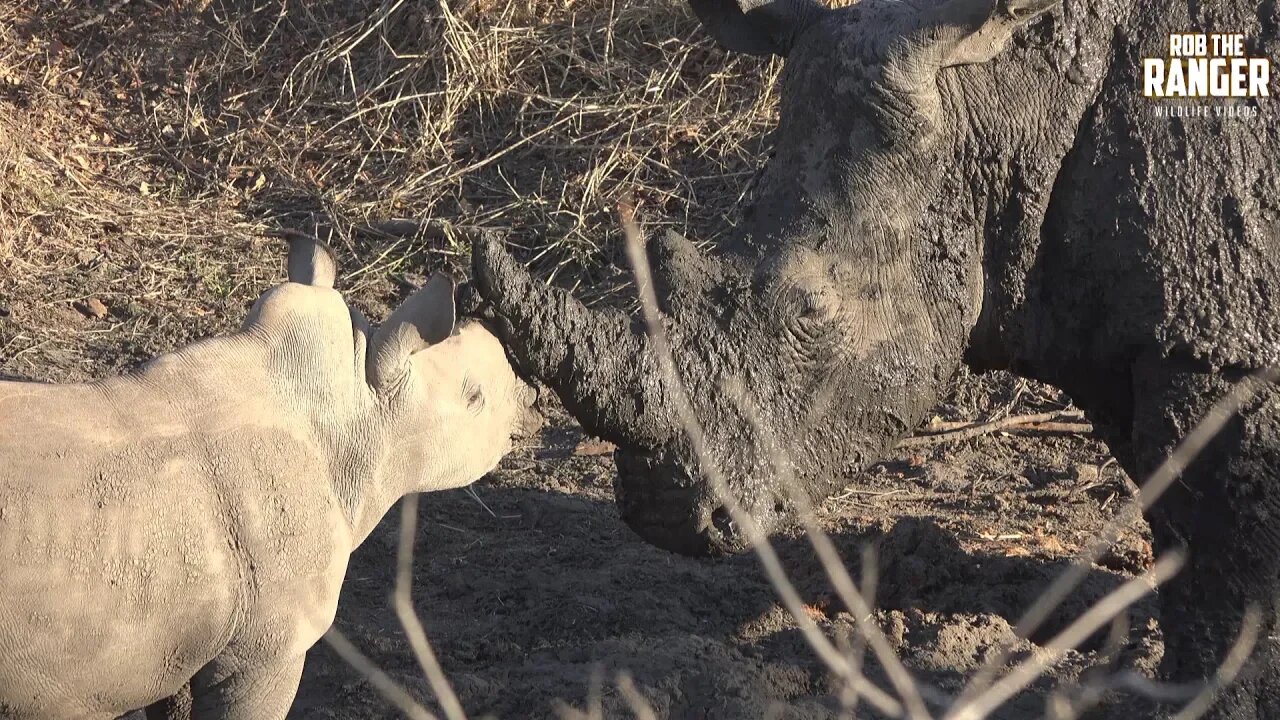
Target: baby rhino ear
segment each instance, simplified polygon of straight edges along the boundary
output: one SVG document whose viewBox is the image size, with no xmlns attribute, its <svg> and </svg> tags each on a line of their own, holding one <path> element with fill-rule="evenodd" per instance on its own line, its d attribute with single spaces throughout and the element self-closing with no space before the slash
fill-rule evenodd
<svg viewBox="0 0 1280 720">
<path fill-rule="evenodd" d="M 375 388 L 385 387 L 405 371 L 409 357 L 420 350 L 445 340 L 453 333 L 456 319 L 454 278 L 442 273 L 436 273 L 426 284 L 407 299 L 379 328 L 372 339 L 369 355 L 368 379 Z"/>
</svg>

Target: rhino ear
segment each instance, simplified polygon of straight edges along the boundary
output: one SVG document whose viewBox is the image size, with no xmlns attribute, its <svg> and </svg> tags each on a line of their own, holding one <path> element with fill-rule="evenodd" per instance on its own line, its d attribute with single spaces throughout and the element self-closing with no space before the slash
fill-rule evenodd
<svg viewBox="0 0 1280 720">
<path fill-rule="evenodd" d="M 288 279 L 291 282 L 327 288 L 333 288 L 336 279 L 337 264 L 334 252 L 326 243 L 308 234 L 288 234 L 289 250 L 287 264 Z"/>
<path fill-rule="evenodd" d="M 456 322 L 455 291 L 455 279 L 443 273 L 436 273 L 424 286 L 412 295 L 388 317 L 373 336 L 369 351 L 368 379 L 375 388 L 385 387 L 406 371 L 408 360 L 414 353 L 444 340 L 452 334 Z"/>
<path fill-rule="evenodd" d="M 1015 31 L 1040 15 L 1059 4 L 1060 0 L 948 0 L 928 13 L 921 34 L 926 36 L 924 43 L 932 45 L 932 54 L 937 68 L 988 62 L 1002 52 Z"/>
<path fill-rule="evenodd" d="M 1046 11 L 1059 4 L 1060 0 L 943 0 L 939 4 L 921 12 L 915 28 L 891 41 L 887 47 L 881 74 L 884 90 L 907 97 L 912 104 L 920 104 L 920 97 L 935 97 L 938 71 L 946 67 L 987 62 L 1003 51 L 1015 31 Z M 936 98 L 921 109 L 932 114 L 936 111 Z"/>
<path fill-rule="evenodd" d="M 755 55 L 787 55 L 796 37 L 807 27 L 819 18 L 825 9 L 813 0 L 689 0 L 690 7 L 711 36 L 725 49 Z"/>
</svg>

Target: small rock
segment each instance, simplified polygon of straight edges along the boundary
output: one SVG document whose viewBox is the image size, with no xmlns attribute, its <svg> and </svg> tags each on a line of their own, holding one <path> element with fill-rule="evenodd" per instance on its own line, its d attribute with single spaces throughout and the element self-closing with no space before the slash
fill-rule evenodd
<svg viewBox="0 0 1280 720">
<path fill-rule="evenodd" d="M 1100 480 L 1100 474 L 1099 469 L 1096 465 L 1088 464 L 1081 464 L 1074 467 L 1072 482 L 1078 487 L 1095 486 Z"/>
<path fill-rule="evenodd" d="M 99 299 L 94 297 L 81 302 L 74 303 L 76 308 L 83 315 L 97 319 L 101 319 L 107 316 L 109 312 L 108 307 Z"/>
<path fill-rule="evenodd" d="M 576 456 L 583 457 L 592 457 L 606 455 L 613 453 L 616 449 L 615 445 L 607 441 L 593 438 L 588 438 L 577 445 L 572 453 Z"/>
<path fill-rule="evenodd" d="M 1098 559 L 1097 565 L 1122 572 L 1138 575 L 1150 569 L 1154 563 L 1154 551 L 1149 541 L 1142 537 L 1129 533 L 1125 533 L 1114 546 L 1109 549 Z"/>
</svg>

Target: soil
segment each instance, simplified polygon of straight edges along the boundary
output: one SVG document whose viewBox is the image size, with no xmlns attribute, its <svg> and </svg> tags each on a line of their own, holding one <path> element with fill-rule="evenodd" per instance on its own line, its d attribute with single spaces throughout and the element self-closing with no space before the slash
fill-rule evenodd
<svg viewBox="0 0 1280 720">
<path fill-rule="evenodd" d="M 424 496 L 416 552 L 414 601 L 440 659 L 469 715 L 509 718 L 566 716 L 568 708 L 626 718 L 633 712 L 617 685 L 619 673 L 628 673 L 658 718 L 822 718 L 839 716 L 839 688 L 805 642 L 752 555 L 705 560 L 676 556 L 644 544 L 619 521 L 610 493 L 614 471 L 608 456 L 553 405 L 550 425 L 472 489 Z M 1081 548 L 1127 505 L 1129 482 L 1096 440 L 1078 436 L 1035 437 L 993 435 L 891 459 L 860 475 L 821 508 L 821 522 L 859 578 L 864 548 L 874 549 L 878 581 L 876 620 L 919 680 L 952 695 L 1001 645 L 1012 642 L 1015 662 L 1038 650 L 1034 643 L 1015 640 L 1011 625 Z M 396 680 L 422 699 L 431 696 L 388 600 L 394 579 L 399 513 L 394 510 L 352 560 L 336 626 Z M 1154 604 L 1150 599 L 1129 611 L 1127 639 L 1116 645 L 1100 635 L 993 717 L 1040 717 L 1048 695 L 1087 674 L 1131 668 L 1150 675 L 1162 651 Z M 295 718 L 391 718 L 401 716 L 323 644 L 312 652 L 294 713 Z M 1151 565 L 1148 529 L 1138 520 L 1034 639 L 1044 640 L 1125 579 Z M 806 602 L 806 610 L 827 634 L 853 636 L 853 618 L 841 605 L 803 534 L 787 531 L 771 539 Z M 1016 391 L 1022 398 L 1013 411 L 1051 407 L 1057 395 L 1004 375 L 964 376 L 941 417 L 975 417 L 1005 410 Z M 884 681 L 873 659 L 867 658 L 867 673 Z"/>
</svg>

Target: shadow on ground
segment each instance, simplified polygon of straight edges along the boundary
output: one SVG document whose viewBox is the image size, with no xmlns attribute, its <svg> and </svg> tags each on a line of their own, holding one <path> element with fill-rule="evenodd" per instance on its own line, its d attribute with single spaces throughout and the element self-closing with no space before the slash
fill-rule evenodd
<svg viewBox="0 0 1280 720">
<path fill-rule="evenodd" d="M 618 520 L 609 489 L 613 470 L 607 458 L 577 457 L 564 448 L 543 449 L 510 462 L 474 489 L 423 496 L 415 569 L 415 602 L 441 660 L 469 715 L 507 718 L 556 717 L 560 703 L 585 710 L 596 697 L 608 718 L 632 716 L 615 686 L 618 672 L 628 672 L 661 718 L 821 718 L 837 716 L 840 706 L 831 681 L 780 604 L 753 556 L 707 559 L 682 558 L 644 544 Z M 847 513 L 831 524 L 834 540 L 857 578 L 863 547 L 875 548 L 879 578 L 877 621 L 918 676 L 951 693 L 1003 642 L 1014 639 L 1009 625 L 1067 565 L 1067 561 L 966 552 L 953 535 L 928 518 L 850 517 Z M 390 605 L 399 519 L 396 508 L 353 558 L 336 625 L 380 666 L 420 698 L 430 696 Z M 292 718 L 392 718 L 401 716 L 323 644 L 312 651 Z M 784 533 L 773 540 L 816 622 L 831 636 L 853 633 L 852 617 L 842 608 L 806 540 Z M 994 717 L 1025 718 L 1042 714 L 1046 689 L 1100 661 L 1097 643 L 1071 654 L 1057 673 Z M 1052 617 L 1045 631 L 1057 631 L 1126 576 L 1096 569 L 1067 605 Z M 1130 612 L 1131 641 L 1112 659 L 1123 664 L 1147 651 L 1153 637 L 1152 604 L 1146 603 Z M 867 673 L 884 683 L 879 668 L 869 660 Z M 1033 649 L 1024 641 L 1017 645 L 1019 658 Z"/>
</svg>

